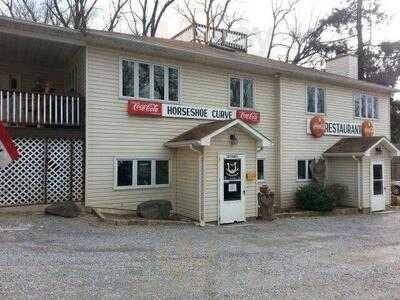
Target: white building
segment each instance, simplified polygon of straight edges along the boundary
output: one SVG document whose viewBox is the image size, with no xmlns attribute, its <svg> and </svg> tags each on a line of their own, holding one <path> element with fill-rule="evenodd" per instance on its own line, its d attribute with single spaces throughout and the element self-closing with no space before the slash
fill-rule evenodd
<svg viewBox="0 0 400 300">
<path fill-rule="evenodd" d="M 308 69 L 232 50 L 177 40 L 153 38 L 136 38 L 129 35 L 89 30 L 84 34 L 78 31 L 0 17 L 0 81 L 2 113 L 0 117 L 21 146 L 43 153 L 35 162 L 55 152 L 53 164 L 46 159 L 33 167 L 24 159 L 0 172 L 0 183 L 8 188 L 0 194 L 1 205 L 15 205 L 83 198 L 87 207 L 135 210 L 140 202 L 155 199 L 170 200 L 178 214 L 206 222 L 218 221 L 223 223 L 257 217 L 257 195 L 260 185 L 267 184 L 275 193 L 277 208 L 286 209 L 295 206 L 294 195 L 297 188 L 312 179 L 308 166 L 311 159 L 325 157 L 328 166 L 327 182 L 345 184 L 350 190 L 349 200 L 343 204 L 365 210 L 383 210 L 390 200 L 390 160 L 400 152 L 390 143 L 390 98 L 395 91 L 390 88 L 358 80 L 356 59 L 349 55 L 327 62 L 327 72 Z M 326 120 L 326 133 L 318 139 L 311 134 L 310 120 L 317 115 Z M 361 125 L 366 120 L 372 120 L 374 137 L 362 138 Z M 35 191 L 8 182 L 9 176 L 24 179 Z M 50 93 L 35 91 L 36 82 L 44 82 L 53 87 Z M 40 128 L 27 128 L 27 124 L 41 124 Z M 36 181 L 44 174 L 43 184 Z M 77 174 L 84 172 L 84 181 Z"/>
</svg>

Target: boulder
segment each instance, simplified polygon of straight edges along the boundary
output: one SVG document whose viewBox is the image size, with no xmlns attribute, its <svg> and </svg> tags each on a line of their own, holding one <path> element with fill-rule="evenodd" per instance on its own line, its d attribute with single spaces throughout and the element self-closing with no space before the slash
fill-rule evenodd
<svg viewBox="0 0 400 300">
<path fill-rule="evenodd" d="M 74 202 L 70 201 L 65 201 L 67 202 L 54 203 L 45 208 L 45 213 L 47 214 L 65 217 L 68 218 L 73 218 L 78 216 L 80 212 L 79 208 Z"/>
<path fill-rule="evenodd" d="M 172 205 L 170 201 L 164 200 L 151 200 L 142 203 L 137 206 L 137 216 L 140 217 L 148 219 L 168 219 L 171 215 L 172 209 Z"/>
</svg>

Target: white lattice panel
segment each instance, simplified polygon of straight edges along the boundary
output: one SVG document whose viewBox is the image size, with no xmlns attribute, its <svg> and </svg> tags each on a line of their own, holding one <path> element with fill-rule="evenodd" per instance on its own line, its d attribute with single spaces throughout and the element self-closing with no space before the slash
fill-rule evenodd
<svg viewBox="0 0 400 300">
<path fill-rule="evenodd" d="M 84 189 L 84 141 L 80 140 L 62 139 L 47 139 L 47 175 L 46 172 L 46 149 L 46 140 L 37 138 L 19 138 L 14 140 L 21 154 L 21 158 L 4 169 L 0 169 L 0 206 L 17 206 L 59 202 L 70 200 L 77 201 L 83 201 Z"/>
<path fill-rule="evenodd" d="M 4 169 L 0 169 L 0 206 L 5 206 L 28 205 L 43 203 L 45 202 L 44 191 L 45 191 L 44 178 L 44 164 L 45 156 L 44 154 L 45 140 L 43 139 L 17 138 L 15 142 L 21 154 L 21 158 L 17 161 L 12 163 Z"/>
<path fill-rule="evenodd" d="M 73 143 L 73 151 L 74 155 L 73 160 L 73 172 L 72 185 L 73 183 L 72 189 L 72 193 L 73 201 L 83 201 L 84 197 L 84 141 L 80 140 L 75 140 Z"/>
<path fill-rule="evenodd" d="M 58 202 L 62 202 L 66 201 L 70 199 L 70 171 L 71 163 L 70 159 L 71 151 L 71 141 L 64 139 L 52 139 L 48 141 L 47 151 L 48 155 L 47 172 L 47 202 L 50 203 Z"/>
</svg>

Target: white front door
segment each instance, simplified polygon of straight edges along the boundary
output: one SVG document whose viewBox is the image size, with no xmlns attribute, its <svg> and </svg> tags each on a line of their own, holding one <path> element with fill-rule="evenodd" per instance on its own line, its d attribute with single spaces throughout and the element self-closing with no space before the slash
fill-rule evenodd
<svg viewBox="0 0 400 300">
<path fill-rule="evenodd" d="M 219 160 L 219 211 L 220 217 L 219 223 L 224 224 L 245 221 L 245 155 L 220 155 Z"/>
<path fill-rule="evenodd" d="M 383 162 L 372 162 L 371 169 L 371 191 L 372 189 L 371 198 L 371 211 L 380 211 L 385 210 L 385 188 Z"/>
</svg>

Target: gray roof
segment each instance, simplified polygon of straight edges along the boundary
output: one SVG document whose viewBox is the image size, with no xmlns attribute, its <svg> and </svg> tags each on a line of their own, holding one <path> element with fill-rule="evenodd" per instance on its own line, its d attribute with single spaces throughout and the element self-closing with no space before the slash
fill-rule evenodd
<svg viewBox="0 0 400 300">
<path fill-rule="evenodd" d="M 204 123 L 196 126 L 189 130 L 179 135 L 173 139 L 167 142 L 170 143 L 175 143 L 189 141 L 196 141 L 200 140 L 205 137 L 222 128 L 231 123 L 235 121 L 236 120 L 228 120 L 224 121 L 216 121 L 208 123 Z"/>
<path fill-rule="evenodd" d="M 58 40 L 59 41 L 78 44 L 83 46 L 88 45 L 133 51 L 146 54 L 184 61 L 193 62 L 213 66 L 233 69 L 245 72 L 269 75 L 274 75 L 292 77 L 324 83 L 329 83 L 348 87 L 377 92 L 390 93 L 397 92 L 391 88 L 330 73 L 313 69 L 306 68 L 237 51 L 228 51 L 197 43 L 167 39 L 150 37 L 140 37 L 127 34 L 94 30 L 89 30 L 84 33 L 76 30 L 47 25 L 4 17 L 0 17 L 0 32 L 28 35 L 38 38 Z"/>
<path fill-rule="evenodd" d="M 383 138 L 382 136 L 376 136 L 372 137 L 369 137 L 365 138 L 361 137 L 349 138 L 344 138 L 340 140 L 335 144 L 323 153 L 328 154 L 336 154 L 343 153 L 341 154 L 356 153 L 363 153 L 369 150 L 369 149 Z"/>
</svg>

